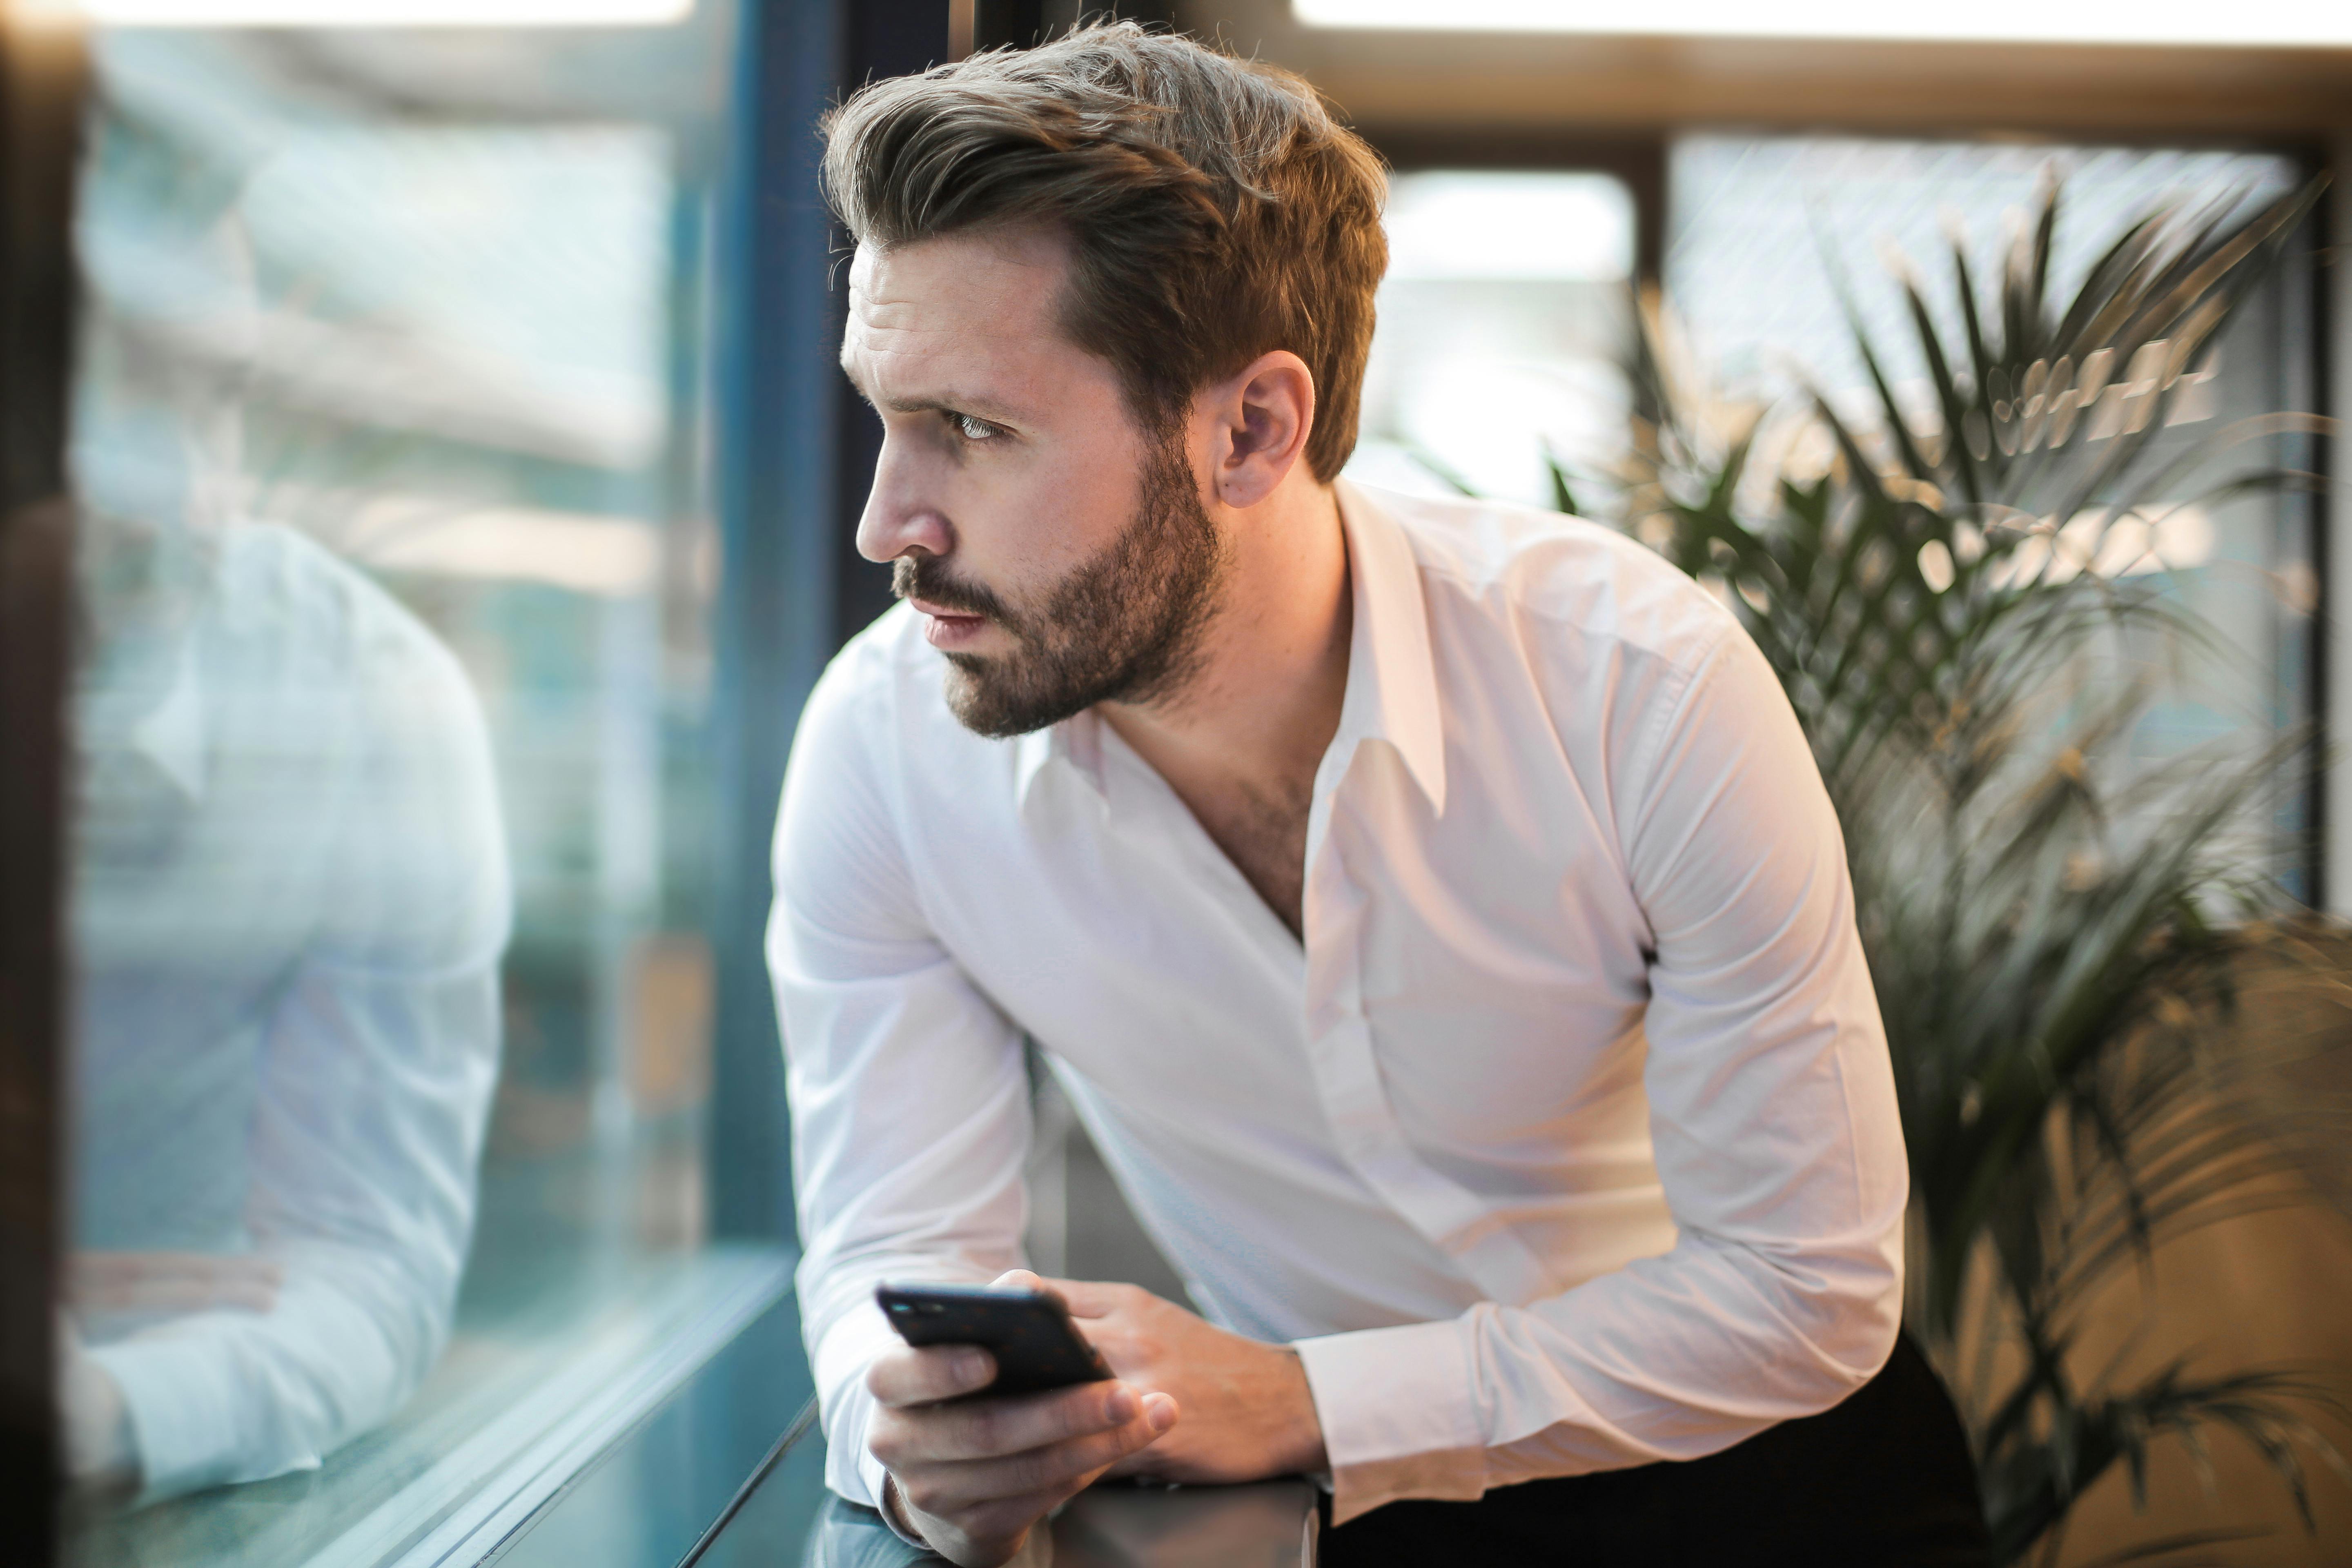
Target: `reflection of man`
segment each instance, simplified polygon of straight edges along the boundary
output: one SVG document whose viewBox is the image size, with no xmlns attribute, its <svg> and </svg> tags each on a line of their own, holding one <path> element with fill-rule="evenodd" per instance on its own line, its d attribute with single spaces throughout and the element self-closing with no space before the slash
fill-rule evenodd
<svg viewBox="0 0 2352 1568">
<path fill-rule="evenodd" d="M 1341 483 L 1382 257 L 1377 164 L 1293 79 L 1123 27 L 867 89 L 834 122 L 826 172 L 858 247 L 843 363 L 887 427 L 858 542 L 908 599 L 835 662 L 803 716 L 778 830 L 772 958 L 789 1045 L 804 1243 L 803 1304 L 831 1441 L 830 1484 L 963 1563 L 1003 1562 L 1046 1510 L 1108 1468 L 1191 1481 L 1327 1475 L 1330 1562 L 1953 1563 L 1983 1555 L 1966 1451 L 1948 1402 L 1898 1330 L 1906 1172 L 1890 1073 L 1833 818 L 1787 700 L 1735 621 L 1659 559 L 1603 530 L 1514 508 L 1389 497 Z M 1018 1263 L 1027 1036 L 1036 1040 L 1210 1321 L 1127 1287 L 1058 1283 L 1120 1380 L 1028 1398 L 956 1400 L 992 1374 L 981 1352 L 899 1347 L 868 1298 L 877 1278 L 991 1279 Z"/>
<path fill-rule="evenodd" d="M 445 1342 L 471 1223 L 477 1162 L 498 1058 L 498 978 L 510 895 L 481 715 L 448 651 L 383 593 L 310 543 L 274 527 L 118 524 L 97 517 L 84 532 L 91 633 L 77 710 L 81 758 L 73 925 L 77 963 L 75 1256 L 65 1385 L 69 1454 L 84 1475 L 134 1475 L 146 1497 L 302 1468 L 391 1414 L 414 1389 Z M 141 446 L 84 451 L 85 487 L 137 490 Z M 144 500 L 181 492 L 168 476 Z"/>
</svg>

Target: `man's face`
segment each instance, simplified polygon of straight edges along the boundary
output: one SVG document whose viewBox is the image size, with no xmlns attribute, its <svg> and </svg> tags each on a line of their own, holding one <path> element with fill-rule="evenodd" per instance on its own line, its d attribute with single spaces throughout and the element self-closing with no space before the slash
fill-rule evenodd
<svg viewBox="0 0 2352 1568">
<path fill-rule="evenodd" d="M 1150 700 L 1182 684 L 1215 603 L 1223 554 L 1215 526 L 1203 510 L 1182 430 L 1160 437 L 1139 429 L 1112 366 L 1062 336 L 1056 312 L 1068 258 L 1057 237 L 1027 231 L 933 238 L 885 253 L 861 246 L 853 263 L 843 368 L 882 415 L 886 439 L 856 541 L 863 555 L 894 563 L 894 589 L 926 616 L 926 636 L 949 659 L 947 700 L 961 722 L 999 737 L 1039 729 L 1104 700 Z"/>
</svg>

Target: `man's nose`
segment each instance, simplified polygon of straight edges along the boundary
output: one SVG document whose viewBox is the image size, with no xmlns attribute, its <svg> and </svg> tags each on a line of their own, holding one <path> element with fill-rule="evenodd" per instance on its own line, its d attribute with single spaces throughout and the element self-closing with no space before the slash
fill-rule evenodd
<svg viewBox="0 0 2352 1568">
<path fill-rule="evenodd" d="M 953 544 L 952 528 L 936 496 L 928 494 L 908 465 L 893 452 L 893 443 L 886 438 L 877 467 L 874 482 L 857 528 L 856 541 L 859 553 L 867 560 L 886 563 L 916 550 L 941 557 L 950 553 Z"/>
</svg>

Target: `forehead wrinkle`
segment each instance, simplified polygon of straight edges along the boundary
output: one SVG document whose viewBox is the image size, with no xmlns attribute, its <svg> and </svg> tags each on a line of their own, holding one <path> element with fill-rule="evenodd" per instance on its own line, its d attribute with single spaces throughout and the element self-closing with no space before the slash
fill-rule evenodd
<svg viewBox="0 0 2352 1568">
<path fill-rule="evenodd" d="M 878 406 L 906 414 L 942 409 L 986 416 L 1002 415 L 1017 421 L 1026 417 L 1024 403 L 990 385 L 989 371 L 994 367 L 986 357 L 958 353 L 942 363 L 939 358 L 885 343 L 865 342 L 844 346 L 843 365 L 853 383 Z M 982 362 L 975 367 L 970 362 L 976 356 Z"/>
<path fill-rule="evenodd" d="M 981 414 L 1003 412 L 1018 420 L 1024 416 L 1022 401 L 993 386 L 1010 361 L 1018 378 L 1021 361 L 1036 359 L 1040 349 L 1065 344 L 1050 312 L 1038 310 L 1035 293 L 987 290 L 959 277 L 931 297 L 869 287 L 874 272 L 882 272 L 887 282 L 897 269 L 863 265 L 852 268 L 849 318 L 840 357 L 845 372 L 859 390 L 882 407 L 908 412 L 947 408 Z M 909 384 L 888 391 L 893 381 Z"/>
</svg>

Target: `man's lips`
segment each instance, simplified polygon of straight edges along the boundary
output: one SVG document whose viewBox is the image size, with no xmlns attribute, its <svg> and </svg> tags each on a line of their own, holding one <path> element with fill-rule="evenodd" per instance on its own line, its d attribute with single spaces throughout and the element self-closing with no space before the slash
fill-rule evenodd
<svg viewBox="0 0 2352 1568">
<path fill-rule="evenodd" d="M 947 625 L 959 627 L 969 625 L 976 626 L 987 618 L 975 613 L 952 611 L 918 598 L 911 598 L 908 601 L 919 613 Z"/>
<path fill-rule="evenodd" d="M 908 603 L 926 617 L 925 637 L 933 646 L 947 649 L 961 647 L 978 638 L 989 623 L 986 616 L 971 613 L 952 611 L 917 598 L 909 598 Z"/>
</svg>

